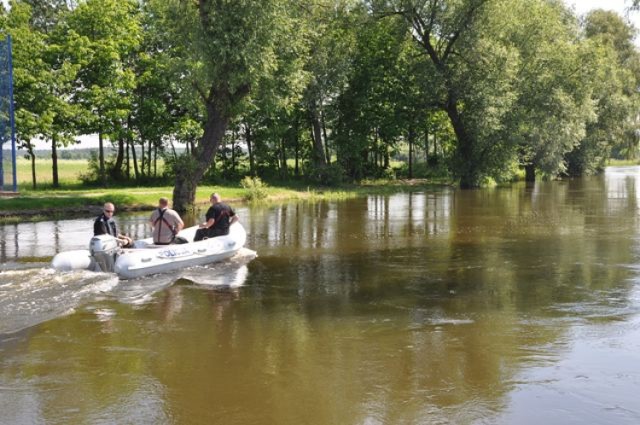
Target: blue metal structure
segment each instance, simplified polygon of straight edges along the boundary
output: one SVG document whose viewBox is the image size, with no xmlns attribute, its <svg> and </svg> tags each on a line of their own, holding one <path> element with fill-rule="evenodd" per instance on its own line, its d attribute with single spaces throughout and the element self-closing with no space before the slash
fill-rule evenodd
<svg viewBox="0 0 640 425">
<path fill-rule="evenodd" d="M 5 39 L 0 41 L 0 147 L 0 192 L 17 192 L 16 150 L 13 90 L 12 44 L 11 38 L 8 34 Z"/>
</svg>

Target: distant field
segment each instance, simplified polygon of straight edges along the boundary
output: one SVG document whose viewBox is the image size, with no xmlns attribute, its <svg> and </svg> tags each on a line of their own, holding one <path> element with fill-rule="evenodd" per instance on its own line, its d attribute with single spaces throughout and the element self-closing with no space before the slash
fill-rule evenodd
<svg viewBox="0 0 640 425">
<path fill-rule="evenodd" d="M 82 173 L 87 173 L 89 168 L 89 159 L 58 159 L 58 167 L 59 183 L 64 186 L 81 183 L 79 177 Z M 38 185 L 44 185 L 51 184 L 53 180 L 52 173 L 52 160 L 48 158 L 44 159 L 36 159 L 36 176 Z M 32 181 L 31 172 L 31 162 L 23 157 L 17 158 L 17 178 L 19 187 L 27 188 L 31 188 Z M 159 160 L 157 164 L 160 173 L 162 169 L 163 161 Z"/>
<path fill-rule="evenodd" d="M 88 160 L 70 160 L 58 159 L 58 170 L 59 180 L 61 184 L 71 184 L 79 182 L 79 174 L 88 172 Z M 52 159 L 36 159 L 36 178 L 38 184 L 49 184 L 53 182 L 52 171 Z M 18 186 L 26 186 L 31 187 L 32 182 L 31 169 L 31 162 L 24 158 L 17 158 L 17 174 Z"/>
<path fill-rule="evenodd" d="M 640 165 L 640 160 L 636 159 L 631 160 L 615 159 L 610 159 L 606 162 L 608 166 L 631 166 Z"/>
</svg>

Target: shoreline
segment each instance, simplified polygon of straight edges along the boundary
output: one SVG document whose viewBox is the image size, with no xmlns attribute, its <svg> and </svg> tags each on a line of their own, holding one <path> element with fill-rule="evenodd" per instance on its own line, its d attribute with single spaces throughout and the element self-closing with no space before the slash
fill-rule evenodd
<svg viewBox="0 0 640 425">
<path fill-rule="evenodd" d="M 119 187 L 112 192 L 91 194 L 73 190 L 70 197 L 68 189 L 63 196 L 41 192 L 33 195 L 21 195 L 10 197 L 0 197 L 0 225 L 24 222 L 34 222 L 65 218 L 95 217 L 100 214 L 104 202 L 109 201 L 114 203 L 119 212 L 151 211 L 156 207 L 157 197 L 169 191 L 165 188 L 149 187 L 141 193 L 136 194 Z M 383 182 L 373 182 L 355 186 L 331 188 L 320 187 L 301 189 L 280 188 L 272 186 L 267 189 L 271 192 L 263 199 L 253 201 L 245 198 L 243 189 L 218 190 L 223 196 L 223 201 L 234 204 L 261 203 L 266 204 L 290 201 L 322 201 L 344 199 L 372 194 L 385 194 L 439 188 L 452 188 L 452 183 L 435 182 L 424 179 L 414 179 Z M 207 196 L 198 196 L 194 206 L 196 211 L 209 206 L 208 195 L 214 188 L 207 188 L 202 190 Z M 153 198 L 149 196 L 153 192 Z"/>
</svg>

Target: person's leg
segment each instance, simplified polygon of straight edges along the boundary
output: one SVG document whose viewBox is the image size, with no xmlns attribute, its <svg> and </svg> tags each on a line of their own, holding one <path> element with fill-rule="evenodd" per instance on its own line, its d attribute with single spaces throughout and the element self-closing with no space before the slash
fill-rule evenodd
<svg viewBox="0 0 640 425">
<path fill-rule="evenodd" d="M 207 229 L 204 229 L 200 228 L 202 229 L 197 229 L 197 230 L 194 237 L 194 242 L 197 241 L 203 240 L 206 234 Z"/>
<path fill-rule="evenodd" d="M 212 229 L 212 231 L 210 233 L 209 237 L 215 237 L 227 235 L 229 233 L 229 229 L 228 228 L 226 229 Z"/>
</svg>

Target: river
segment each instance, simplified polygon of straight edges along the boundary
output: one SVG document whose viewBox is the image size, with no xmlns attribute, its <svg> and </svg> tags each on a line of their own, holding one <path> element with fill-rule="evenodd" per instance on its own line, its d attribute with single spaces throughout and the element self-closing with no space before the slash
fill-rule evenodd
<svg viewBox="0 0 640 425">
<path fill-rule="evenodd" d="M 7 424 L 391 424 L 640 424 L 640 279 L 640 167 L 616 167 L 597 177 L 468 191 L 442 188 L 332 202 L 298 203 L 236 209 L 248 233 L 247 247 L 259 253 L 255 259 L 241 257 L 221 263 L 133 281 L 120 281 L 111 274 L 85 272 L 59 273 L 46 267 L 57 251 L 87 248 L 93 218 L 0 226 L 0 423 Z M 134 237 L 147 236 L 146 214 L 116 214 L 120 227 Z"/>
</svg>

